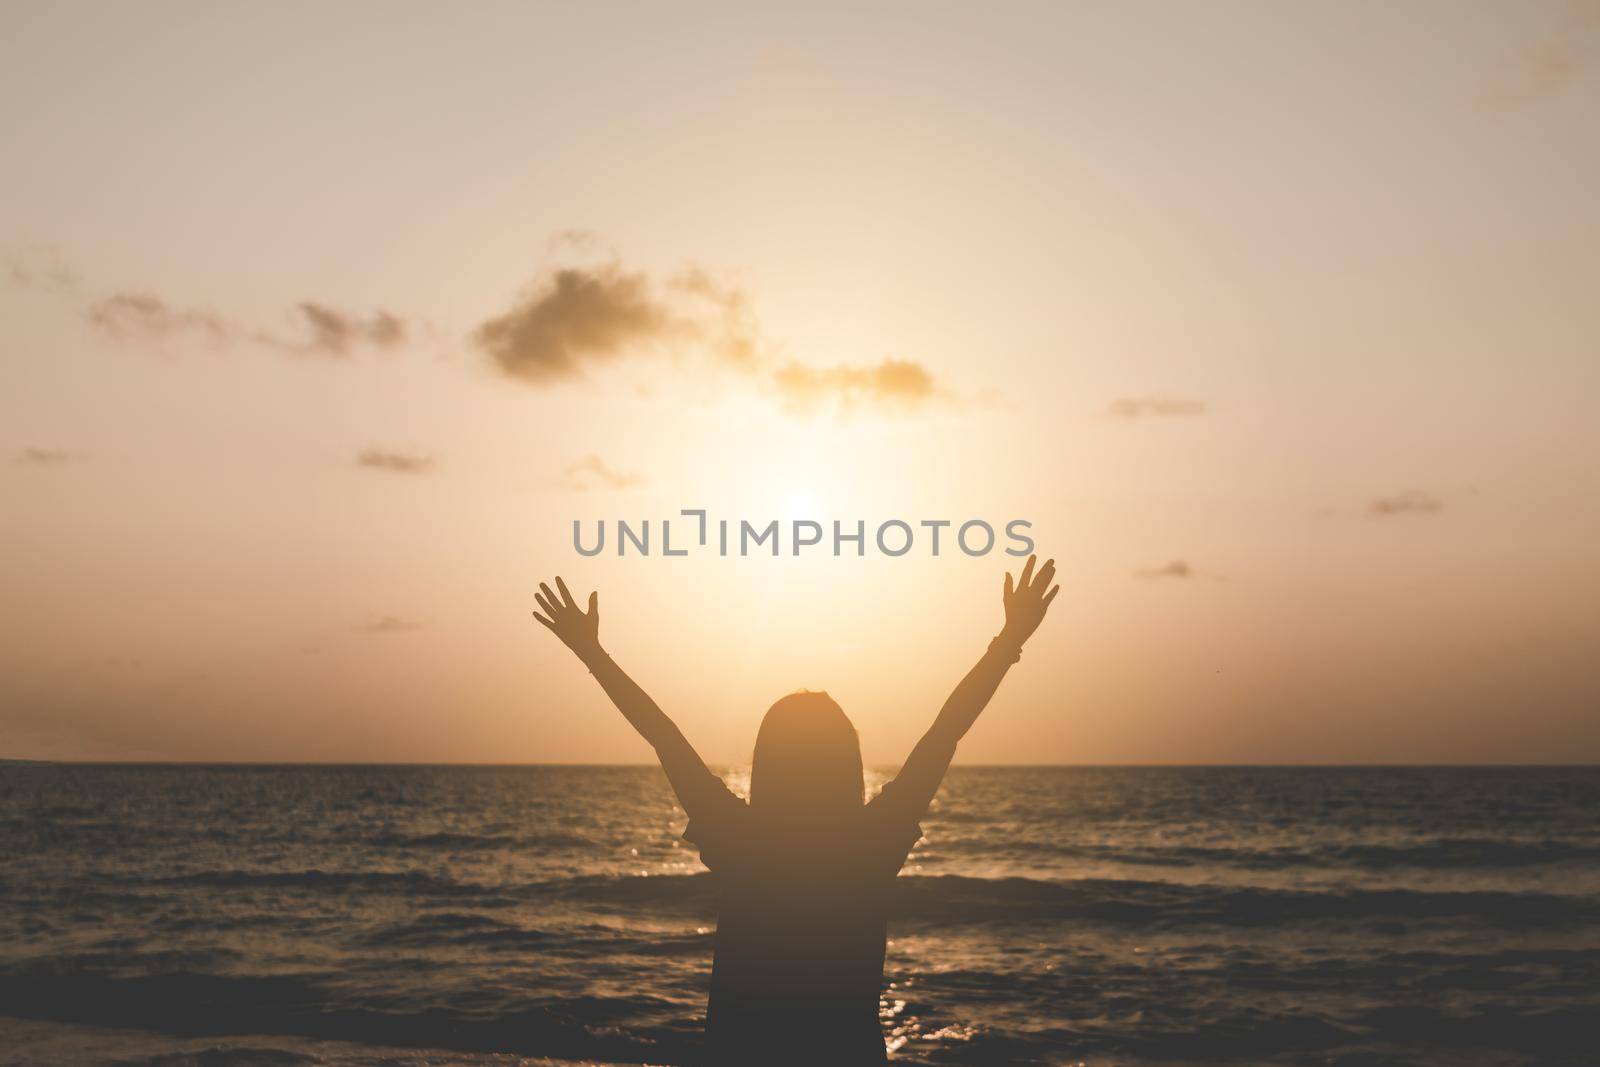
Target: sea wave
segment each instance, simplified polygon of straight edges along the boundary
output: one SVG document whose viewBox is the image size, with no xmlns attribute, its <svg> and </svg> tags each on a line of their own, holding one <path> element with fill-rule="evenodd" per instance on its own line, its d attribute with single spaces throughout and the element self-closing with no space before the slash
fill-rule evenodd
<svg viewBox="0 0 1600 1067">
<path fill-rule="evenodd" d="M 1195 885 L 1111 879 L 1047 881 L 1022 878 L 986 879 L 951 875 L 901 878 L 897 882 L 896 907 L 901 916 L 939 922 L 986 921 L 1072 920 L 1173 929 L 1200 926 L 1262 927 L 1330 920 L 1473 920 L 1489 925 L 1520 928 L 1570 926 L 1600 921 L 1600 897 L 1527 892 L 1388 890 L 1279 890 L 1251 886 Z"/>
<path fill-rule="evenodd" d="M 0 976 L 0 1013 L 32 1019 L 147 1030 L 190 1037 L 233 1034 L 288 1035 L 386 1045 L 525 1053 L 567 1059 L 601 1059 L 622 1062 L 684 1062 L 698 1043 L 692 1032 L 636 1027 L 625 1032 L 614 1024 L 677 1007 L 651 995 L 554 999 L 487 1014 L 441 1006 L 407 1010 L 401 1005 L 356 1006 L 340 996 L 338 975 L 317 973 L 237 977 L 191 972 L 130 976 L 25 969 Z"/>
<path fill-rule="evenodd" d="M 488 1003 L 458 991 L 456 999 L 351 995 L 338 972 L 237 976 L 190 972 L 142 975 L 26 970 L 0 975 L 0 999 L 6 1015 L 196 1037 L 240 1035 L 289 1036 L 384 1046 L 527 1054 L 593 1062 L 692 1063 L 700 1044 L 698 1014 L 683 1003 L 647 993 L 525 996 Z M 1021 975 L 981 969 L 937 972 L 927 981 L 965 999 L 1002 990 L 1037 1007 L 1087 997 L 1099 1014 L 1065 1008 L 1071 1019 L 1005 1036 L 983 1032 L 939 1050 L 933 1063 L 1056 1062 L 1065 1051 L 1123 1062 L 1261 1062 L 1247 1050 L 1293 1049 L 1300 1056 L 1271 1058 L 1272 1063 L 1420 1062 L 1415 1056 L 1371 1055 L 1373 1034 L 1405 1035 L 1412 1052 L 1453 1050 L 1457 1056 L 1427 1062 L 1527 1062 L 1531 1060 L 1460 1058 L 1471 1050 L 1515 1048 L 1546 1063 L 1580 1064 L 1591 1047 L 1593 1014 L 1582 1003 L 1560 1003 L 1541 1008 L 1517 1003 L 1480 1003 L 1456 1009 L 1364 1001 L 1339 1007 L 1316 1000 L 1294 1007 L 1260 996 L 1169 1007 L 1112 973 L 1102 975 L 1109 988 L 1086 991 L 1080 978 Z M 209 1059 L 140 1059 L 147 1065 L 325 1062 L 280 1056 L 251 1058 L 248 1047 Z M 936 1046 L 936 1033 L 920 1033 L 926 1052 Z"/>
<path fill-rule="evenodd" d="M 1328 843 L 1305 847 L 1178 846 L 1081 843 L 1053 841 L 1020 841 L 1007 834 L 940 839 L 934 854 L 993 859 L 1045 857 L 1087 863 L 1167 867 L 1220 867 L 1249 870 L 1276 871 L 1300 868 L 1368 870 L 1415 869 L 1434 870 L 1523 868 L 1556 865 L 1600 865 L 1600 844 L 1559 840 L 1516 840 L 1481 838 L 1436 838 L 1400 844 Z"/>
<path fill-rule="evenodd" d="M 1556 928 L 1600 922 L 1600 896 L 1535 892 L 1399 889 L 1280 889 L 1250 886 L 1114 879 L 1041 880 L 1021 877 L 985 878 L 954 875 L 901 875 L 891 898 L 894 918 L 941 923 L 1067 921 L 1175 929 L 1197 926 L 1260 927 L 1321 921 L 1452 920 L 1509 928 Z M 538 902 L 562 905 L 567 911 L 617 914 L 662 913 L 710 917 L 716 908 L 716 880 L 713 874 L 628 876 L 586 875 L 540 881 L 479 883 L 421 871 L 306 871 L 209 871 L 130 881 L 139 886 L 208 887 L 220 890 L 265 890 L 312 894 L 405 897 L 421 902 L 450 902 L 489 909 Z"/>
<path fill-rule="evenodd" d="M 895 885 L 883 1018 L 904 1063 L 1086 1062 L 1167 1065 L 1400 1063 L 1449 1067 L 1593 1063 L 1592 1023 L 1600 1004 L 1600 769 L 982 769 L 957 767 L 925 821 L 928 839 Z M 257 1062 L 284 1048 L 329 1064 L 477 1062 L 474 1050 L 611 1062 L 684 1062 L 696 1053 L 710 972 L 718 884 L 677 841 L 683 817 L 659 768 L 248 768 L 72 766 L 0 779 L 0 1066 L 130 1061 L 152 1067 Z M 121 1056 L 15 1056 L 18 1016 L 145 1032 Z"/>
</svg>

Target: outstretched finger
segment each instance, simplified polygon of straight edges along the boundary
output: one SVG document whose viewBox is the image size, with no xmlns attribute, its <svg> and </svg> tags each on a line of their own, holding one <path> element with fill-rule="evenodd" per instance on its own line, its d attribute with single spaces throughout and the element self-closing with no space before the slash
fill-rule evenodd
<svg viewBox="0 0 1600 1067">
<path fill-rule="evenodd" d="M 556 583 L 566 607 L 573 610 L 577 610 L 577 605 L 561 577 L 557 575 Z"/>
<path fill-rule="evenodd" d="M 541 583 L 540 588 L 546 600 L 552 608 L 558 610 L 561 603 L 559 598 L 547 583 Z M 555 616 L 556 611 L 552 610 L 550 615 Z"/>
<path fill-rule="evenodd" d="M 588 601 L 588 614 L 598 621 L 598 595 L 597 591 L 592 591 L 589 596 Z"/>
<path fill-rule="evenodd" d="M 1048 588 L 1055 573 L 1055 565 L 1053 560 L 1049 560 L 1039 571 L 1035 578 L 1034 588 L 1041 591 Z"/>
<path fill-rule="evenodd" d="M 537 612 L 532 613 L 534 618 L 548 629 L 555 630 L 554 623 L 549 619 Z"/>
<path fill-rule="evenodd" d="M 1029 585 L 1030 579 L 1033 573 L 1037 558 L 1035 554 L 1030 556 L 1020 575 L 1017 585 L 1019 589 L 1026 589 Z"/>
<path fill-rule="evenodd" d="M 1056 584 L 1043 598 L 1041 603 L 1047 607 L 1059 592 L 1061 587 Z"/>
<path fill-rule="evenodd" d="M 1012 596 L 1014 588 L 1012 576 L 1010 572 L 1006 572 L 1004 586 L 1004 595 L 1007 600 Z"/>
<path fill-rule="evenodd" d="M 555 606 L 555 602 L 553 598 L 547 598 L 544 594 L 536 593 L 535 598 L 541 610 L 543 610 L 547 616 L 553 620 L 559 616 Z"/>
</svg>

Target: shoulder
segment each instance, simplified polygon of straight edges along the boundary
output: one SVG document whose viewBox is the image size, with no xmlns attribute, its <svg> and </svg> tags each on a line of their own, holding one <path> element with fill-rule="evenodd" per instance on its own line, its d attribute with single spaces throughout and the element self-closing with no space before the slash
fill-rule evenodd
<svg viewBox="0 0 1600 1067">
<path fill-rule="evenodd" d="M 697 847 L 706 866 L 713 869 L 740 851 L 751 835 L 751 815 L 748 803 L 724 787 L 718 795 L 714 795 L 690 812 L 690 819 L 682 835 L 683 839 Z"/>
<path fill-rule="evenodd" d="M 901 826 L 917 826 L 926 809 L 926 802 L 919 803 L 913 791 L 897 781 L 889 781 L 864 808 L 869 823 L 882 827 Z"/>
<path fill-rule="evenodd" d="M 894 858 L 896 870 L 923 835 L 920 819 L 923 811 L 912 808 L 896 790 L 895 783 L 891 782 L 865 807 L 863 814 L 863 832 L 869 847 L 876 851 Z"/>
</svg>

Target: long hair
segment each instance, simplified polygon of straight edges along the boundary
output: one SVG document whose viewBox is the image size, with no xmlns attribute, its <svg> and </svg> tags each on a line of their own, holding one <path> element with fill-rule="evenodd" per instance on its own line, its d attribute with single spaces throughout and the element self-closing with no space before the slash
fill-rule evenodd
<svg viewBox="0 0 1600 1067">
<path fill-rule="evenodd" d="M 862 807 L 864 799 L 864 774 L 858 734 L 845 713 L 826 693 L 802 691 L 781 698 L 767 712 L 759 730 L 752 761 L 750 803 L 753 811 L 783 822 L 808 822 Z"/>
</svg>

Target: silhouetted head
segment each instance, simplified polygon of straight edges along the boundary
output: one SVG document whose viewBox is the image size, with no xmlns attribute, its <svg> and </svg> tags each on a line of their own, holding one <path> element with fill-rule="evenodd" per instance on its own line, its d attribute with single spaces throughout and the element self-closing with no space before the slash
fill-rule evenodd
<svg viewBox="0 0 1600 1067">
<path fill-rule="evenodd" d="M 862 807 L 864 790 L 863 765 L 857 731 L 839 706 L 826 693 L 803 691 L 782 698 L 768 710 L 759 730 L 752 762 L 750 802 L 753 811 L 783 819 L 793 818 L 807 820 Z"/>
</svg>

